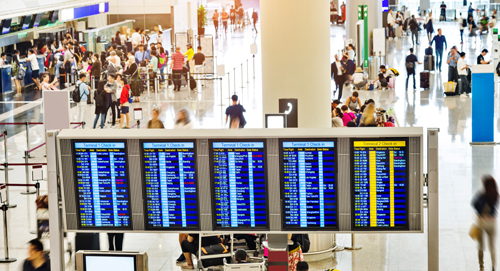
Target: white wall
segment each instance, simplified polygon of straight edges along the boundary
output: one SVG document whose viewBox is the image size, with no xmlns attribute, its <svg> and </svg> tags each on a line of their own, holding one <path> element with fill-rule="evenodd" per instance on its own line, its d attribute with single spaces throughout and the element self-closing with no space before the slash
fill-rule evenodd
<svg viewBox="0 0 500 271">
<path fill-rule="evenodd" d="M 88 17 L 88 27 L 97 28 L 103 27 L 108 25 L 107 18 L 107 14 L 98 14 L 100 15 L 96 15 Z"/>
<path fill-rule="evenodd" d="M 175 32 L 186 32 L 190 28 L 196 31 L 197 27 L 197 0 L 178 0 L 176 5 L 174 5 L 174 17 L 175 21 L 174 26 Z M 188 15 L 188 3 L 190 3 L 191 8 L 190 12 L 191 16 Z M 191 24 L 187 21 L 190 16 Z"/>
</svg>

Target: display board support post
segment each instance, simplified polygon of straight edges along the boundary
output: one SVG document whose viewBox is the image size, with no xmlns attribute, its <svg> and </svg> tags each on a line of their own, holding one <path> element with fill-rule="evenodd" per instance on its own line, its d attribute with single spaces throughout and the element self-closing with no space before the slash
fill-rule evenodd
<svg viewBox="0 0 500 271">
<path fill-rule="evenodd" d="M 337 241 L 336 233 L 333 234 L 334 240 L 334 244 L 333 246 L 335 247 L 334 252 L 337 252 L 345 250 L 345 247 L 341 246 L 338 246 Z"/>
<path fill-rule="evenodd" d="M 4 130 L 4 162 L 6 164 L 3 169 L 0 169 L 1 170 L 13 170 L 13 168 L 12 167 L 8 167 L 8 159 L 7 142 L 7 130 Z M 10 205 L 9 207 L 11 208 Z"/>
<path fill-rule="evenodd" d="M 355 234 L 353 233 L 351 233 L 351 247 L 345 247 L 345 250 L 360 250 L 362 247 L 362 245 L 357 246 L 355 243 Z"/>
<path fill-rule="evenodd" d="M 7 143 L 7 132 L 5 129 L 4 134 L 4 143 L 5 155 L 4 170 L 5 178 L 4 176 L 5 184 L 7 184 L 5 193 L 6 199 L 5 204 L 6 204 L 8 208 L 15 208 L 18 206 L 15 204 L 10 204 L 9 197 L 9 189 L 8 182 L 9 184 L 8 177 L 8 170 L 13 169 L 8 167 L 8 162 Z"/>
<path fill-rule="evenodd" d="M 439 198 L 438 194 L 439 180 L 439 165 L 438 138 L 439 128 L 429 128 L 427 131 L 427 167 L 428 201 L 427 205 L 428 213 L 428 271 L 439 271 Z"/>
<path fill-rule="evenodd" d="M 37 193 L 34 191 L 30 191 L 29 188 L 29 166 L 27 165 L 25 165 L 26 184 L 26 191 L 21 193 L 21 194 L 25 195 L 29 195 Z M 28 158 L 29 158 L 29 154 L 28 151 L 25 151 L 25 163 L 27 164 L 29 163 Z"/>
<path fill-rule="evenodd" d="M 57 150 L 57 131 L 46 131 L 47 161 L 47 169 L 48 173 L 47 178 L 48 183 L 49 213 L 49 221 L 50 243 L 51 256 L 50 267 L 51 270 L 63 270 L 65 266 L 64 263 L 63 232 L 63 226 L 61 220 L 61 210 L 59 204 L 60 199 L 59 196 L 58 173 Z"/>
<path fill-rule="evenodd" d="M 5 258 L 1 259 L 0 258 L 0 263 L 11 263 L 17 261 L 17 259 L 15 258 L 10 258 L 9 256 L 8 237 L 8 230 L 7 215 L 7 211 L 9 207 L 7 206 L 7 202 L 1 206 L 1 210 L 3 211 L 3 216 L 4 238 L 5 254 Z"/>
</svg>

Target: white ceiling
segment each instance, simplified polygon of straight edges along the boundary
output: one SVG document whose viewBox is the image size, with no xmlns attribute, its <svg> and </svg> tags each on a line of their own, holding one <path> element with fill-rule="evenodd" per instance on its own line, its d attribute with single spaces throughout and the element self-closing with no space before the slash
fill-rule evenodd
<svg viewBox="0 0 500 271">
<path fill-rule="evenodd" d="M 98 1 L 94 0 L 0 0 L 0 19 L 9 18 L 30 14 L 45 12 L 58 9 L 89 5 L 90 4 L 102 2 L 106 2 L 106 0 L 102 0 Z"/>
</svg>

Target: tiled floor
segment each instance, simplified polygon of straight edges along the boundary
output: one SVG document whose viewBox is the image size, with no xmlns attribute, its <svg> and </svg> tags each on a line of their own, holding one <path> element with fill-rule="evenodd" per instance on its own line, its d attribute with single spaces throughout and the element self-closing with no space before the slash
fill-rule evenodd
<svg viewBox="0 0 500 271">
<path fill-rule="evenodd" d="M 394 108 L 400 126 L 440 127 L 440 176 L 440 270 L 478 270 L 476 245 L 467 235 L 469 227 L 474 218 L 470 205 L 471 197 L 480 187 L 480 175 L 488 173 L 498 177 L 496 172 L 500 153 L 497 147 L 471 147 L 471 98 L 444 97 L 442 82 L 447 80 L 447 67 L 443 66 L 443 72 L 432 72 L 431 77 L 431 90 L 404 91 L 404 59 L 411 43 L 408 38 L 389 42 L 387 62 L 401 72 L 394 91 L 360 91 L 362 100 L 373 98 L 381 108 Z M 186 107 L 192 112 L 197 128 L 224 128 L 224 111 L 228 103 L 228 92 L 234 92 L 234 79 L 236 75 L 236 90 L 248 112 L 246 116 L 249 128 L 262 128 L 262 95 L 260 77 L 260 54 L 255 59 L 256 80 L 253 79 L 252 60 L 249 47 L 253 43 L 260 44 L 260 37 L 247 29 L 241 32 L 228 33 L 226 37 L 218 37 L 215 42 L 215 50 L 218 65 L 224 63 L 230 75 L 229 90 L 227 78 L 222 82 L 205 82 L 200 93 L 192 96 L 194 100 L 187 100 L 187 89 L 178 94 L 166 89 L 157 99 L 153 94 L 150 99 L 141 96 L 142 102 L 131 106 L 144 108 L 141 129 L 149 118 L 151 109 L 157 107 L 162 109 L 161 118 L 169 130 L 173 127 L 175 112 Z M 341 270 L 427 270 L 427 234 L 359 234 L 355 240 L 364 247 L 355 252 L 345 251 L 335 253 L 331 259 L 311 263 L 311 270 L 321 270 L 332 267 Z M 35 226 L 35 196 L 20 195 L 22 188 L 11 188 L 11 201 L 19 206 L 8 212 L 10 255 L 21 260 L 11 264 L 0 264 L 0 270 L 20 270 L 23 258 L 27 255 L 26 242 L 35 236 L 29 233 Z M 180 270 L 174 263 L 180 252 L 176 234 L 125 234 L 124 250 L 148 251 L 151 271 Z M 436 27 L 441 27 L 448 40 L 448 47 L 456 45 L 468 54 L 468 63 L 474 63 L 476 57 L 483 48 L 491 48 L 491 37 L 481 40 L 468 38 L 461 48 L 457 23 L 436 23 Z M 39 121 L 43 119 L 40 99 L 33 102 L 22 104 L 4 104 L 12 110 L 0 115 L 0 122 L 11 122 Z M 8 152 L 10 162 L 23 162 L 22 155 L 26 148 L 26 135 L 23 127 L 12 128 L 0 125 L 0 130 L 9 129 Z M 345 31 L 343 27 L 331 26 L 331 59 L 338 50 L 344 39 Z M 34 147 L 44 142 L 43 126 L 32 126 L 30 130 L 30 146 Z M 24 167 L 9 171 L 9 181 L 15 183 L 25 183 Z M 32 152 L 36 158 L 29 160 L 35 162 L 44 161 L 45 147 Z M 421 45 L 416 48 L 416 54 L 422 61 L 426 36 L 420 35 Z M 85 119 L 90 129 L 94 118 L 93 107 L 89 105 Z M 338 235 L 338 244 L 346 246 L 350 244 L 350 235 Z M 73 261 L 66 253 L 67 270 L 73 270 Z M 101 234 L 101 249 L 107 249 L 107 238 Z M 246 83 L 246 61 L 249 57 L 249 84 Z M 495 112 L 496 130 L 500 129 L 497 112 Z M 244 82 L 241 89 L 241 65 L 242 61 Z M 3 143 L 0 147 L 0 161 L 3 161 Z M 76 117 L 77 110 L 75 106 L 71 112 Z M 46 192 L 46 184 L 42 183 L 42 192 Z M 0 257 L 5 249 L 0 245 Z M 68 240 L 72 241 L 73 234 L 68 234 Z M 0 182 L 4 174 L 0 171 Z M 417 72 L 423 70 L 419 65 Z M 495 104 L 500 102 L 496 97 Z M 236 74 L 232 74 L 234 66 Z M 0 225 L 1 233 L 4 225 Z M 490 262 L 486 255 L 486 263 Z M 3 234 L 0 243 L 3 244 Z"/>
</svg>

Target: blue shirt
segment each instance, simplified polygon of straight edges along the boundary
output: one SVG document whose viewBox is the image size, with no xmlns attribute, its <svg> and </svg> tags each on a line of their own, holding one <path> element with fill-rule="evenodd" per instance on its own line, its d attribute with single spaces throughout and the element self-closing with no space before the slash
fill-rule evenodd
<svg viewBox="0 0 500 271">
<path fill-rule="evenodd" d="M 136 64 L 138 64 L 142 61 L 146 60 L 146 59 L 150 60 L 151 58 L 151 57 L 148 51 L 144 51 L 142 52 L 139 51 L 135 52 L 135 60 Z"/>
<path fill-rule="evenodd" d="M 80 80 L 80 82 L 77 86 L 80 92 L 80 100 L 83 101 L 87 101 L 87 98 L 90 93 L 88 88 L 87 84 L 83 83 L 82 84 Z"/>
<path fill-rule="evenodd" d="M 452 60 L 449 62 L 449 66 L 453 67 L 457 67 L 457 62 L 456 60 Z M 448 55 L 447 62 L 452 58 L 452 56 L 451 51 Z M 455 58 L 458 60 L 460 57 L 461 56 L 457 53 L 456 55 L 455 53 Z"/>
<path fill-rule="evenodd" d="M 432 41 L 431 42 L 431 47 L 435 40 L 435 46 L 436 50 L 438 50 L 442 51 L 443 49 L 443 44 L 445 44 L 446 46 L 445 48 L 447 49 L 447 45 L 446 39 L 444 35 L 438 36 L 440 35 L 435 35 Z"/>
</svg>

